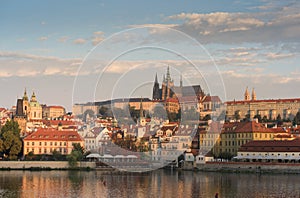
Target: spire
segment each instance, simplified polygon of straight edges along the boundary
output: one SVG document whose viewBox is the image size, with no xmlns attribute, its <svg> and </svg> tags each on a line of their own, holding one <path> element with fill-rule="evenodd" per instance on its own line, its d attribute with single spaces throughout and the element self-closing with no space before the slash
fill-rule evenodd
<svg viewBox="0 0 300 198">
<path fill-rule="evenodd" d="M 167 70 L 166 79 L 167 81 L 171 81 L 170 70 L 170 69 L 168 64 Z"/>
<path fill-rule="evenodd" d="M 181 73 L 180 78 L 180 87 L 182 87 L 183 86 L 182 75 Z"/>
<path fill-rule="evenodd" d="M 142 98 L 141 96 L 140 107 L 140 119 L 144 117 L 144 112 L 143 107 Z"/>
<path fill-rule="evenodd" d="M 29 101 L 28 100 L 28 98 L 26 89 L 26 87 L 24 91 L 23 100 Z"/>
<path fill-rule="evenodd" d="M 250 95 L 248 90 L 248 86 L 247 85 L 246 90 L 244 95 L 244 99 L 245 101 L 249 101 L 250 99 Z"/>
<path fill-rule="evenodd" d="M 252 90 L 252 100 L 256 100 L 256 93 L 254 87 Z"/>
<path fill-rule="evenodd" d="M 155 78 L 155 83 L 158 83 L 157 72 Z"/>
<path fill-rule="evenodd" d="M 30 99 L 31 102 L 36 102 L 36 100 L 37 102 L 36 97 L 34 90 L 33 93 L 31 97 L 31 101 Z"/>
</svg>

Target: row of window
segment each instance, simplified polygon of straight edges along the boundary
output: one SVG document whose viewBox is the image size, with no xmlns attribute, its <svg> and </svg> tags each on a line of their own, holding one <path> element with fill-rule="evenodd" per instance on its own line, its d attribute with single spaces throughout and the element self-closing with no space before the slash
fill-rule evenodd
<svg viewBox="0 0 300 198">
<path fill-rule="evenodd" d="M 51 153 L 56 150 L 57 151 L 58 151 L 62 154 L 67 154 L 67 149 L 65 148 L 43 148 L 45 149 L 39 148 L 38 150 L 38 154 L 44 154 Z M 28 148 L 26 149 L 27 153 L 31 152 L 31 150 L 34 154 L 34 149 L 35 149 L 33 146 L 32 148 Z M 35 154 L 37 154 L 36 152 Z"/>
<path fill-rule="evenodd" d="M 53 146 L 59 146 L 57 145 L 61 146 L 65 146 L 68 144 L 65 142 L 49 142 L 50 147 L 51 146 L 55 145 Z M 30 142 L 29 141 L 25 143 L 27 144 L 25 145 L 30 146 L 30 143 L 31 143 L 32 147 L 33 145 L 34 147 L 37 142 Z M 43 144 L 43 142 L 38 142 L 38 144 L 36 146 L 42 146 Z M 48 146 L 48 142 L 44 142 L 44 146 Z"/>
</svg>

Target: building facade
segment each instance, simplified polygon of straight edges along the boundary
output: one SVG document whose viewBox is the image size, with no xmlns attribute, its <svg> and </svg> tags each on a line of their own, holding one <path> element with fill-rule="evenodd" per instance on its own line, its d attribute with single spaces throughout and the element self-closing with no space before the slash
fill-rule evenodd
<svg viewBox="0 0 300 198">
<path fill-rule="evenodd" d="M 236 157 L 236 159 L 244 161 L 257 162 L 257 161 L 264 162 L 300 162 L 300 140 L 298 139 L 293 139 L 295 140 L 291 140 L 275 141 L 277 140 L 269 141 L 253 141 L 248 143 L 244 145 L 240 148 Z"/>
<path fill-rule="evenodd" d="M 244 96 L 244 100 L 238 101 L 229 101 L 225 103 L 227 110 L 226 114 L 228 119 L 235 119 L 239 118 L 241 119 L 247 117 L 253 118 L 256 115 L 260 115 L 262 119 L 264 116 L 268 119 L 276 119 L 279 114 L 283 119 L 293 119 L 294 117 L 300 109 L 300 98 L 288 99 L 277 99 L 261 100 L 257 100 L 255 91 L 253 89 L 251 100 L 250 98 L 250 94 L 247 87 Z"/>
<path fill-rule="evenodd" d="M 268 128 L 264 125 L 255 121 L 250 121 L 248 122 L 241 122 L 225 123 L 222 127 L 222 124 L 216 122 L 211 124 L 207 129 L 203 129 L 200 133 L 200 148 L 206 153 L 211 150 L 215 156 L 219 156 L 225 153 L 236 157 L 238 151 L 241 146 L 249 142 L 258 140 L 262 141 L 266 141 L 273 140 L 279 134 L 289 134 L 282 128 Z"/>
<path fill-rule="evenodd" d="M 24 150 L 23 152 L 24 156 L 31 152 L 34 154 L 52 154 L 53 151 L 57 151 L 64 155 L 70 154 L 73 148 L 73 144 L 78 143 L 83 147 L 84 147 L 84 141 L 81 137 L 77 132 L 78 131 L 60 131 L 56 129 L 51 128 L 39 128 L 38 130 L 27 136 L 23 139 L 24 145 Z"/>
</svg>

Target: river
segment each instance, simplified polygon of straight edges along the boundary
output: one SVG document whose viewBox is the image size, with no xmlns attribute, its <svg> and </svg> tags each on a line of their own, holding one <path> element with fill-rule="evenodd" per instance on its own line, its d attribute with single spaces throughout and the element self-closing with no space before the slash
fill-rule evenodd
<svg viewBox="0 0 300 198">
<path fill-rule="evenodd" d="M 288 174 L 258 174 L 201 172 L 183 171 L 161 170 L 144 173 L 124 173 L 96 171 L 13 171 L 0 171 L 0 197 L 51 197 L 55 198 L 60 197 L 89 197 L 93 198 L 100 197 L 136 197 L 140 198 L 149 197 L 185 197 L 196 197 L 213 198 L 216 192 L 219 194 L 219 198 L 231 198 L 236 197 L 241 198 L 250 197 L 248 198 L 277 197 L 300 197 L 300 175 Z"/>
</svg>

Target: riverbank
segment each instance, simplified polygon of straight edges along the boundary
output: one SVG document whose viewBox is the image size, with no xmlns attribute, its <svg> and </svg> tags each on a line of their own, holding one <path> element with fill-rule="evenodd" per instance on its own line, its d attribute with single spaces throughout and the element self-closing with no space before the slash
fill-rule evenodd
<svg viewBox="0 0 300 198">
<path fill-rule="evenodd" d="M 70 170 L 74 169 L 85 170 L 89 170 L 97 168 L 95 162 L 78 162 L 76 167 L 70 167 L 68 162 L 66 161 L 0 161 L 0 170 Z"/>
<path fill-rule="evenodd" d="M 284 163 L 277 163 L 247 162 L 208 162 L 205 164 L 200 164 L 196 166 L 193 170 L 199 171 L 210 172 L 233 172 L 237 173 L 241 172 L 246 173 L 279 173 L 300 174 L 300 164 Z"/>
</svg>

